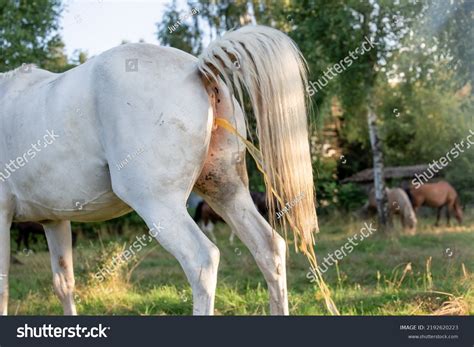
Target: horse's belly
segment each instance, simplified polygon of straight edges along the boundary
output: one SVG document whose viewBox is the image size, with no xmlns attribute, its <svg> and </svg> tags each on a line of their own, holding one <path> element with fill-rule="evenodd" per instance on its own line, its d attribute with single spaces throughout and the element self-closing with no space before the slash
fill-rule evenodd
<svg viewBox="0 0 474 347">
<path fill-rule="evenodd" d="M 34 201 L 30 198 L 23 200 L 17 199 L 14 220 L 18 222 L 25 221 L 62 220 L 69 220 L 77 222 L 95 222 L 109 220 L 123 215 L 133 210 L 111 191 L 109 191 L 93 196 L 85 196 L 73 198 L 71 195 L 63 201 L 58 201 L 56 205 L 50 206 L 41 201 Z"/>
<path fill-rule="evenodd" d="M 447 202 L 448 198 L 447 194 L 445 192 L 435 191 L 433 192 L 428 192 L 428 194 L 425 194 L 424 199 L 424 205 L 433 208 L 437 208 L 444 205 Z"/>
<path fill-rule="evenodd" d="M 109 166 L 99 138 L 100 125 L 97 119 L 93 94 L 90 87 L 90 64 L 86 65 L 59 77 L 45 80 L 30 87 L 25 87 L 22 93 L 13 93 L 1 110 L 4 117 L 0 135 L 6 138 L 6 146 L 0 147 L 0 182 L 14 199 L 14 220 L 19 221 L 33 221 L 67 219 L 75 221 L 97 221 L 110 219 L 128 213 L 131 209 L 113 193 Z"/>
</svg>

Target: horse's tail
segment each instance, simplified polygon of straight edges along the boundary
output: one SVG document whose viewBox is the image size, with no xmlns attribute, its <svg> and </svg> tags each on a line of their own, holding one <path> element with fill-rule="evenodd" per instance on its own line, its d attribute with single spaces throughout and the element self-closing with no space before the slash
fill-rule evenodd
<svg viewBox="0 0 474 347">
<path fill-rule="evenodd" d="M 238 30 L 229 32 L 209 45 L 199 58 L 199 69 L 204 76 L 212 81 L 222 77 L 232 94 L 239 96 L 240 106 L 244 106 L 242 89 L 248 94 L 256 119 L 258 136 L 262 155 L 257 164 L 263 168 L 271 221 L 275 222 L 275 207 L 273 193 L 281 206 L 291 206 L 284 215 L 286 219 L 283 223 L 283 227 L 290 226 L 294 234 L 296 244 L 305 253 L 313 251 L 314 233 L 319 231 L 314 198 L 314 187 L 308 136 L 307 109 L 305 88 L 307 84 L 307 71 L 304 59 L 293 41 L 287 36 L 278 30 L 262 26 L 247 26 Z"/>
</svg>

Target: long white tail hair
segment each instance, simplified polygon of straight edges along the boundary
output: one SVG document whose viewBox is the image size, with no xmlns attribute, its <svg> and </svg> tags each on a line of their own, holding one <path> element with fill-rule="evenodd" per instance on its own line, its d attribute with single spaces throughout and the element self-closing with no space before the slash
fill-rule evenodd
<svg viewBox="0 0 474 347">
<path fill-rule="evenodd" d="M 248 94 L 257 123 L 257 135 L 259 139 L 262 156 L 260 164 L 266 173 L 265 180 L 272 224 L 275 224 L 275 205 L 272 193 L 276 196 L 280 206 L 285 211 L 282 223 L 285 233 L 288 225 L 294 233 L 295 243 L 303 252 L 312 252 L 314 241 L 314 232 L 319 230 L 315 206 L 314 186 L 308 135 L 307 104 L 305 89 L 307 82 L 307 69 L 304 59 L 293 41 L 286 35 L 278 30 L 263 26 L 247 26 L 238 30 L 229 32 L 209 45 L 199 58 L 199 68 L 202 74 L 208 78 L 216 79 L 222 77 L 233 95 L 237 94 L 243 109 L 243 90 Z"/>
</svg>

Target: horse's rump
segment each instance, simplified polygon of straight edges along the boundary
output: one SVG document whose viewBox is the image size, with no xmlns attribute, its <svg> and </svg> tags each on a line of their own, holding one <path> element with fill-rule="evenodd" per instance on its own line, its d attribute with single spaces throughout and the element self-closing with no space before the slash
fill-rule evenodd
<svg viewBox="0 0 474 347">
<path fill-rule="evenodd" d="M 113 178 L 118 171 L 122 174 L 131 171 L 131 167 L 154 161 L 161 161 L 165 167 L 175 159 L 170 153 L 177 152 L 182 159 L 199 169 L 203 159 L 193 155 L 189 148 L 206 148 L 206 141 L 209 137 L 212 120 L 208 112 L 209 102 L 196 67 L 196 58 L 179 50 L 146 44 L 130 44 L 111 49 L 64 73 L 56 74 L 35 68 L 25 74 L 19 70 L 0 77 L 0 136 L 6 140 L 7 146 L 0 147 L 0 173 L 5 173 L 5 186 L 15 199 L 15 221 L 34 221 L 62 219 L 77 221 L 97 221 L 111 219 L 127 213 L 132 210 L 113 190 Z M 37 151 L 30 148 L 32 142 L 42 141 L 47 132 L 53 132 L 57 137 L 53 143 Z M 6 172 L 4 164 L 18 157 L 25 157 L 29 160 L 24 166 L 12 172 Z M 195 140 L 192 144 L 176 144 L 169 140 L 172 132 L 185 132 L 188 139 Z M 151 148 L 161 148 L 160 153 L 153 158 L 142 152 Z M 183 99 L 193 101 L 189 103 L 182 103 Z M 28 157 L 29 150 L 35 157 Z M 171 137 L 180 142 L 180 137 Z"/>
<path fill-rule="evenodd" d="M 454 204 L 458 196 L 456 190 L 446 181 L 441 181 L 433 183 L 426 183 L 422 185 L 417 188 L 413 186 L 410 187 L 410 191 L 413 198 L 414 204 L 417 206 L 424 205 L 435 208 L 441 207 L 447 204 Z"/>
</svg>

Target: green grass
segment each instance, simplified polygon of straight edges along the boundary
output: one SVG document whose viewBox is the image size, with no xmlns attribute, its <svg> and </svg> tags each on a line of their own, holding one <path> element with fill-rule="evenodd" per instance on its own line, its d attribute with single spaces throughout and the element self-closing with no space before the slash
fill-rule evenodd
<svg viewBox="0 0 474 347">
<path fill-rule="evenodd" d="M 324 276 L 331 289 L 333 298 L 341 313 L 347 315 L 414 315 L 439 313 L 462 314 L 473 314 L 474 292 L 472 287 L 474 263 L 474 216 L 466 212 L 466 220 L 463 227 L 432 227 L 433 219 L 421 220 L 416 236 L 394 234 L 390 237 L 372 236 L 362 242 L 336 266 L 330 267 Z M 82 315 L 187 315 L 192 313 L 191 291 L 183 273 L 176 260 L 154 242 L 138 253 L 138 259 L 131 261 L 100 285 L 91 276 L 107 261 L 123 247 L 128 247 L 135 236 L 147 231 L 143 228 L 133 228 L 129 227 L 123 236 L 118 237 L 109 233 L 101 233 L 101 241 L 80 240 L 75 252 L 75 263 L 78 310 Z M 229 228 L 221 224 L 216 232 L 221 253 L 215 313 L 222 315 L 263 315 L 269 313 L 266 285 L 248 250 L 237 240 L 233 246 L 228 243 Z M 38 251 L 29 255 L 22 253 L 16 255 L 25 265 L 12 265 L 10 287 L 10 314 L 27 315 L 41 315 L 62 314 L 62 309 L 52 289 L 49 255 L 46 251 Z M 290 241 L 290 254 L 287 265 L 290 313 L 294 315 L 327 315 L 328 311 L 317 288 L 306 278 L 308 263 L 302 255 L 293 253 L 294 247 Z M 320 220 L 322 232 L 317 237 L 316 251 L 320 259 L 340 247 L 363 226 L 363 221 L 351 219 L 343 215 Z M 446 252 L 447 247 L 455 252 L 450 258 Z M 426 267 L 431 257 L 431 266 Z"/>
</svg>

